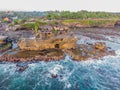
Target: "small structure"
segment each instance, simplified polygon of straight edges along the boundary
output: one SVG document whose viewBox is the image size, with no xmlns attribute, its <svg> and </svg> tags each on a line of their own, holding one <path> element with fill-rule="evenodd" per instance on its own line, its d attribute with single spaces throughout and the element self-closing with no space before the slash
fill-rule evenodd
<svg viewBox="0 0 120 90">
<path fill-rule="evenodd" d="M 4 21 L 9 22 L 10 22 L 10 20 L 7 16 L 6 18 L 5 16 Z"/>
</svg>

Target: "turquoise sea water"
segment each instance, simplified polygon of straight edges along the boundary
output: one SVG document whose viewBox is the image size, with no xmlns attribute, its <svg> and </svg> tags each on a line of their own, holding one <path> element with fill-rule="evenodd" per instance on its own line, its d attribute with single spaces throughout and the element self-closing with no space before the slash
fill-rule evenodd
<svg viewBox="0 0 120 90">
<path fill-rule="evenodd" d="M 0 90 L 120 90 L 120 45 L 116 43 L 112 42 L 107 42 L 108 46 L 111 46 L 115 51 L 116 49 L 116 56 L 107 56 L 102 58 L 98 60 L 92 60 L 92 59 L 85 61 L 81 61 L 79 62 L 71 60 L 71 58 L 67 55 L 65 59 L 66 60 L 47 62 L 40 62 L 29 64 L 27 65 L 29 66 L 25 71 L 21 72 L 15 71 L 17 70 L 16 65 L 15 63 L 10 63 L 0 64 Z M 52 76 L 57 76 L 53 78 Z"/>
</svg>

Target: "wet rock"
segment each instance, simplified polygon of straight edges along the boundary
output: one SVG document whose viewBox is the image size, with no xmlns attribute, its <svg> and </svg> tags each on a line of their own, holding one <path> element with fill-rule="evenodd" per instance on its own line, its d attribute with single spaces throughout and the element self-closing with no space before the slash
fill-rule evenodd
<svg viewBox="0 0 120 90">
<path fill-rule="evenodd" d="M 16 62 L 16 63 L 20 62 L 24 62 L 28 61 L 33 62 L 33 60 L 36 61 L 47 61 L 56 60 L 60 60 L 65 58 L 64 52 L 63 51 L 59 49 L 53 49 L 55 48 L 51 49 L 47 49 L 36 51 L 25 51 L 19 50 L 15 52 L 17 53 L 9 54 L 10 53 L 3 55 L 4 56 L 0 57 L 0 60 L 3 60 L 12 62 Z"/>
<path fill-rule="evenodd" d="M 28 67 L 27 63 L 17 63 L 16 68 L 17 66 L 17 70 L 16 71 L 22 72 L 26 70 Z"/>
<path fill-rule="evenodd" d="M 104 56 L 111 55 L 115 55 L 115 51 L 111 50 L 107 50 L 106 45 L 105 43 L 101 42 L 96 42 L 95 44 L 91 45 L 82 44 L 76 48 L 74 49 L 70 49 L 66 50 L 67 53 L 71 55 L 72 59 L 79 61 L 82 60 L 86 60 L 90 58 L 96 59 L 100 58 Z"/>
<path fill-rule="evenodd" d="M 27 67 L 19 67 L 18 71 L 22 72 L 25 71 L 26 68 L 29 68 Z"/>
<path fill-rule="evenodd" d="M 106 45 L 105 42 L 95 42 L 95 48 L 101 50 L 105 50 L 106 49 Z"/>
<path fill-rule="evenodd" d="M 59 76 L 56 74 L 52 74 L 51 77 L 53 78 L 57 78 Z"/>
</svg>

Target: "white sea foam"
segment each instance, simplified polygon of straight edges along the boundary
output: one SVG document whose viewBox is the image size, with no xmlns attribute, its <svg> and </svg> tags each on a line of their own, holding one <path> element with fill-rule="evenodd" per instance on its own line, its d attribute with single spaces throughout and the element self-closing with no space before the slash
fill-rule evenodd
<svg viewBox="0 0 120 90">
<path fill-rule="evenodd" d="M 118 56 L 120 56 L 120 49 L 115 51 Z"/>
<path fill-rule="evenodd" d="M 36 67 L 36 63 L 31 63 L 33 64 L 29 64 L 30 67 Z"/>
<path fill-rule="evenodd" d="M 120 42 L 120 37 L 114 36 L 104 36 L 109 40 L 117 42 Z"/>
<path fill-rule="evenodd" d="M 68 82 L 65 82 L 65 86 L 63 87 L 68 88 L 72 87 L 70 86 L 72 85 Z"/>
<path fill-rule="evenodd" d="M 54 66 L 53 66 L 51 70 L 50 68 L 49 72 L 52 74 L 56 74 L 54 75 L 58 74 L 58 73 L 62 68 L 63 70 L 63 66 L 62 65 L 58 65 L 58 64 Z"/>
</svg>

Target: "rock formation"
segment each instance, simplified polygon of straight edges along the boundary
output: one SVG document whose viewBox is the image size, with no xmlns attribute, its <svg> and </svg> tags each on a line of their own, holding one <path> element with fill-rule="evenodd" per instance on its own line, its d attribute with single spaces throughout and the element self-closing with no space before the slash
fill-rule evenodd
<svg viewBox="0 0 120 90">
<path fill-rule="evenodd" d="M 116 27 L 120 27 L 120 20 L 119 20 L 115 22 L 114 26 Z"/>
<path fill-rule="evenodd" d="M 20 50 L 16 51 L 18 50 L 12 51 L 10 52 L 15 53 L 13 54 L 9 53 L 4 55 L 1 57 L 0 56 L 0 60 L 2 60 L 3 62 L 3 60 L 11 62 L 20 62 L 33 61 L 33 60 L 36 61 L 43 61 L 41 60 L 46 61 L 56 60 L 54 61 L 64 59 L 65 56 L 63 51 L 60 49 L 56 49 L 52 48 L 54 49 L 47 49 L 35 51 L 30 51 L 24 50 L 26 51 L 22 50 Z"/>
<path fill-rule="evenodd" d="M 101 50 L 106 50 L 106 48 L 107 48 L 105 43 L 103 42 L 96 42 L 95 44 L 95 48 Z"/>
<path fill-rule="evenodd" d="M 18 47 L 19 45 L 20 49 L 25 50 L 42 50 L 52 48 L 66 49 L 75 48 L 76 46 L 77 38 L 68 36 L 64 37 L 60 36 L 61 37 L 54 37 L 46 40 L 42 40 L 38 38 L 39 39 L 35 38 L 37 39 L 23 39 L 18 42 Z"/>
<path fill-rule="evenodd" d="M 6 36 L 0 36 L 0 53 L 9 49 L 13 46 L 12 45 L 9 41 L 8 43 L 7 39 L 9 37 Z"/>
<path fill-rule="evenodd" d="M 113 51 L 108 51 L 105 43 L 103 42 L 97 42 L 93 45 L 88 45 L 82 44 L 78 46 L 78 47 L 74 49 L 69 49 L 65 51 L 72 57 L 72 59 L 79 61 L 82 60 L 85 60 L 89 58 L 96 58 L 94 59 L 100 58 L 104 56 L 111 55 L 115 55 L 115 52 Z"/>
</svg>

